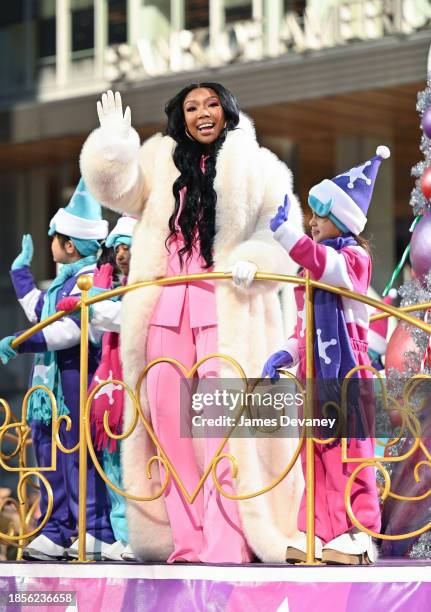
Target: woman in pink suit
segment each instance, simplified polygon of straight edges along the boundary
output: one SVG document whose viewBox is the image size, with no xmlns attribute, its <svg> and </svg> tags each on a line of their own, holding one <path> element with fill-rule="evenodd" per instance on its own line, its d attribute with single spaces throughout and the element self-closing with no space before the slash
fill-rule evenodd
<svg viewBox="0 0 431 612">
<path fill-rule="evenodd" d="M 165 136 L 158 134 L 140 146 L 138 134 L 131 127 L 129 107 L 123 115 L 120 94 L 104 94 L 98 108 L 101 127 L 90 135 L 82 150 L 81 167 L 90 189 L 106 206 L 141 217 L 135 229 L 129 283 L 174 275 L 218 270 L 232 273 L 233 283 L 202 281 L 166 287 L 152 287 L 127 294 L 123 301 L 122 324 L 122 356 L 126 380 L 133 388 L 146 363 L 161 356 L 176 358 L 189 370 L 202 356 L 216 352 L 234 356 L 249 377 L 260 375 L 259 355 L 278 346 L 282 322 L 276 284 L 253 281 L 256 271 L 293 273 L 296 267 L 272 238 L 268 223 L 287 183 L 292 203 L 292 219 L 297 228 L 302 229 L 302 213 L 292 192 L 290 170 L 271 153 L 258 145 L 250 119 L 240 113 L 234 96 L 217 82 L 186 86 L 166 106 L 168 122 Z M 172 478 L 163 497 L 148 503 L 129 502 L 128 515 L 131 547 L 140 559 L 242 563 L 251 559 L 251 551 L 265 561 L 284 561 L 289 539 L 296 531 L 296 520 L 303 483 L 299 465 L 294 468 L 289 476 L 267 496 L 236 502 L 218 493 L 210 476 L 193 504 L 186 503 Z M 140 402 L 161 442 L 190 493 L 197 486 L 201 472 L 193 439 L 180 436 L 180 372 L 170 364 L 162 363 L 150 369 Z M 238 460 L 238 478 L 232 483 L 230 462 L 222 460 L 217 474 L 227 493 L 248 494 L 270 484 L 288 463 L 297 444 L 292 440 L 230 439 L 229 450 Z M 154 495 L 161 485 L 155 473 L 150 481 L 145 476 L 147 461 L 155 452 L 141 423 L 123 445 L 124 482 L 128 491 L 136 495 Z M 239 376 L 227 362 L 211 359 L 200 366 L 197 377 Z M 210 436 L 201 441 L 203 465 L 209 464 L 220 441 Z M 130 404 L 126 406 L 125 425 L 129 425 L 133 412 Z"/>
</svg>

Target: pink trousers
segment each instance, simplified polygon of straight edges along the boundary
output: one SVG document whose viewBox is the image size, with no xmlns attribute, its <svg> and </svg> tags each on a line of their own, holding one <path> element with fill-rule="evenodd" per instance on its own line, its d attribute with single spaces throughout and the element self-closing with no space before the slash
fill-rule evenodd
<svg viewBox="0 0 431 612">
<path fill-rule="evenodd" d="M 344 497 L 348 480 L 353 471 L 358 467 L 359 463 L 342 463 L 341 444 L 334 446 L 315 443 L 314 448 L 315 482 L 315 534 L 325 543 L 352 529 L 352 524 L 347 514 Z M 363 526 L 376 532 L 380 532 L 381 524 L 381 518 L 377 490 L 375 468 L 370 466 L 359 472 L 353 484 L 350 497 L 353 514 Z M 375 440 L 369 437 L 364 440 L 353 438 L 349 442 L 347 456 L 366 459 L 374 456 Z M 299 514 L 298 527 L 300 531 L 306 532 L 306 497 L 305 491 L 301 501 Z M 357 364 L 369 364 L 368 358 L 364 350 L 354 350 L 354 356 Z M 302 359 L 299 375 L 305 380 L 305 370 L 303 364 L 305 353 L 304 348 L 300 351 Z M 306 472 L 305 447 L 305 442 L 301 452 L 302 464 L 304 476 Z M 372 375 L 366 371 L 361 371 L 360 378 L 368 378 Z M 371 400 L 368 405 L 364 406 L 365 410 L 374 410 L 374 404 Z"/>
<path fill-rule="evenodd" d="M 236 501 L 230 500 L 219 493 L 210 474 L 193 504 L 186 502 L 172 478 L 164 495 L 175 547 L 167 563 L 180 559 L 213 563 L 241 563 L 250 561 L 251 555 L 243 534 Z M 220 443 L 220 439 L 211 437 L 195 440 L 191 437 L 181 437 L 180 424 L 180 382 L 182 375 L 174 365 L 161 363 L 151 369 L 148 375 L 147 388 L 152 421 L 155 432 L 189 493 L 195 489 L 202 474 L 196 455 L 196 442 L 201 445 L 203 463 L 205 467 L 209 464 Z M 180 325 L 176 328 L 150 325 L 147 348 L 147 361 L 162 357 L 175 358 L 188 369 L 203 356 L 217 351 L 217 329 L 215 325 L 197 328 L 190 328 L 188 298 L 186 294 Z M 218 466 L 218 479 L 226 491 L 235 494 L 230 475 L 231 464 L 224 459 Z M 216 377 L 218 373 L 217 358 L 203 363 L 198 372 L 198 378 Z M 182 418 L 184 423 L 184 410 L 183 405 Z M 229 452 L 225 446 L 222 452 Z M 188 409 L 191 417 L 191 404 Z M 162 481 L 164 475 L 161 467 Z"/>
<path fill-rule="evenodd" d="M 341 445 L 329 448 L 325 445 L 315 444 L 314 451 L 315 479 L 315 534 L 325 543 L 352 529 L 352 524 L 347 514 L 344 496 L 348 479 L 359 463 L 341 463 Z M 357 475 L 351 490 L 351 504 L 354 515 L 364 527 L 377 532 L 381 531 L 380 514 L 377 492 L 375 469 L 371 466 L 364 469 Z M 350 439 L 347 456 L 365 458 L 374 457 L 374 440 L 369 438 L 364 440 Z M 304 493 L 301 501 L 298 525 L 300 531 L 306 532 L 306 498 Z M 305 443 L 301 455 L 304 475 L 305 477 Z"/>
</svg>

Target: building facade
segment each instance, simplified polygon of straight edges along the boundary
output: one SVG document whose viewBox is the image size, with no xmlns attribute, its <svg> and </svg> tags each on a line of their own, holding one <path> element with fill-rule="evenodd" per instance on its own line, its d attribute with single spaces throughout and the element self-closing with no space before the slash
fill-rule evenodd
<svg viewBox="0 0 431 612">
<path fill-rule="evenodd" d="M 26 325 L 11 292 L 7 271 L 20 248 L 21 233 L 32 232 L 36 249 L 33 269 L 39 282 L 54 275 L 47 233 L 48 221 L 79 179 L 78 155 L 86 135 L 97 126 L 96 101 L 101 91 L 117 88 L 132 110 L 132 122 L 143 138 L 164 127 L 164 103 L 187 82 L 220 81 L 237 95 L 242 109 L 253 118 L 260 141 L 286 161 L 294 172 L 295 189 L 305 205 L 309 188 L 323 178 L 330 177 L 371 156 L 379 143 L 391 146 L 392 156 L 382 167 L 374 197 L 367 233 L 374 251 L 374 287 L 381 292 L 407 239 L 412 216 L 408 202 L 413 183 L 410 167 L 421 159 L 419 119 L 415 109 L 417 92 L 425 87 L 428 48 L 431 41 L 431 3 L 427 0 L 18 0 L 6 3 L 0 15 L 0 191 L 2 195 L 1 256 L 1 335 Z M 21 360 L 0 371 L 1 396 L 9 397 L 27 383 Z"/>
</svg>

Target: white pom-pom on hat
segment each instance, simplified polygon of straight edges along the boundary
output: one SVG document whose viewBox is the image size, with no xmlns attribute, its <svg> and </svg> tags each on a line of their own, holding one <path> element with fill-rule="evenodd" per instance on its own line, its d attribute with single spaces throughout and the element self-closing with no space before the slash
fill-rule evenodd
<svg viewBox="0 0 431 612">
<path fill-rule="evenodd" d="M 383 145 L 379 145 L 376 150 L 376 155 L 380 156 L 382 159 L 386 159 L 390 157 L 390 150 L 387 146 Z"/>
</svg>

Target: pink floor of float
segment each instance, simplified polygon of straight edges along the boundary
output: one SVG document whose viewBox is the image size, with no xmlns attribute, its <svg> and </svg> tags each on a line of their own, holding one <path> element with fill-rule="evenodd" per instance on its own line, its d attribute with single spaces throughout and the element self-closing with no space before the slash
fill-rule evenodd
<svg viewBox="0 0 431 612">
<path fill-rule="evenodd" d="M 110 563 L 0 563 L 0 612 L 28 611 L 84 611 L 158 612 L 183 611 L 238 612 L 242 611 L 279 612 L 367 612 L 383 610 L 390 612 L 413 612 L 431 610 L 431 561 L 413 561 L 392 559 L 379 561 L 376 565 L 356 567 L 322 566 L 317 567 L 252 564 L 245 566 L 221 565 L 181 565 Z M 72 592 L 76 594 L 76 603 L 68 605 L 25 605 L 10 597 L 9 593 L 48 593 Z"/>
</svg>

